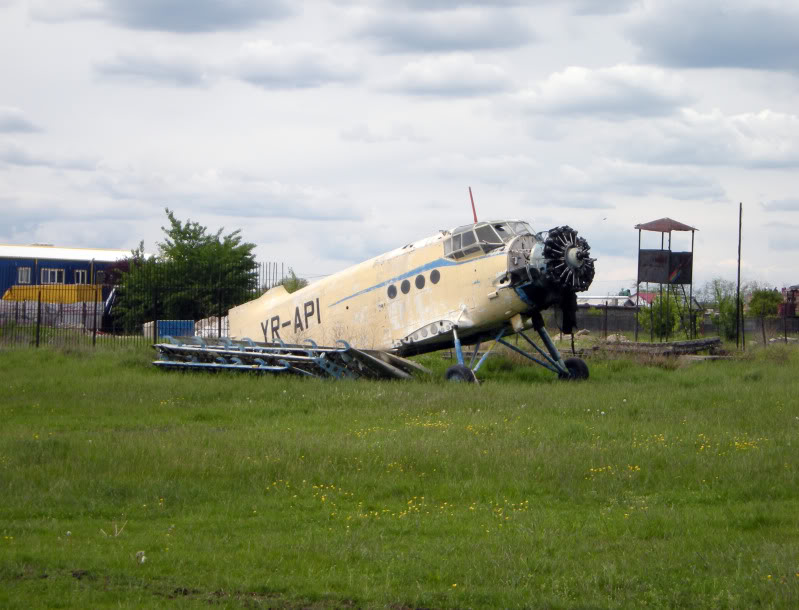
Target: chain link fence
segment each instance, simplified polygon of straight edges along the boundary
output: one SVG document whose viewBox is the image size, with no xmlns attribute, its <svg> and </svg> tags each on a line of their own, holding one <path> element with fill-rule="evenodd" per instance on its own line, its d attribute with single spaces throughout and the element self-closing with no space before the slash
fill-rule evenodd
<svg viewBox="0 0 799 610">
<path fill-rule="evenodd" d="M 0 345 L 32 346 L 49 345 L 132 345 L 153 342 L 166 335 L 193 335 L 212 338 L 228 336 L 227 310 L 255 298 L 285 280 L 284 266 L 276 263 L 262 263 L 249 267 L 207 266 L 202 269 L 190 269 L 168 264 L 133 265 L 124 273 L 98 274 L 97 284 L 16 284 L 17 275 L 14 269 L 6 270 L 10 277 L 0 277 L 0 285 L 7 286 L 0 300 Z"/>
</svg>

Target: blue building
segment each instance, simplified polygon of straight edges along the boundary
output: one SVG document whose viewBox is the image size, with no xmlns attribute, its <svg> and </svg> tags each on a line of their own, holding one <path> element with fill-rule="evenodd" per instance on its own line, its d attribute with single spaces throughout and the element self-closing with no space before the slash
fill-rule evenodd
<svg viewBox="0 0 799 610">
<path fill-rule="evenodd" d="M 75 303 L 102 299 L 102 291 L 90 288 L 98 279 L 97 273 L 101 271 L 105 273 L 132 254 L 129 250 L 70 248 L 42 244 L 24 245 L 0 245 L 0 294 L 3 300 L 36 300 L 38 295 L 47 302 Z"/>
</svg>

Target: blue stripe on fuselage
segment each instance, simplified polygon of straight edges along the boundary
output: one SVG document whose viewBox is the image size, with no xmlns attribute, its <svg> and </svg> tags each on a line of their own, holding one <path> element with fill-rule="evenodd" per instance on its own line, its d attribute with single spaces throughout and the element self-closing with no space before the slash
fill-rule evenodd
<svg viewBox="0 0 799 610">
<path fill-rule="evenodd" d="M 424 272 L 428 271 L 441 267 L 446 267 L 472 263 L 487 258 L 505 254 L 504 249 L 494 253 L 490 253 L 483 256 L 465 261 L 458 262 L 443 258 L 437 259 L 397 276 L 357 292 L 327 306 L 332 307 L 351 299 L 396 282 L 404 280 Z"/>
</svg>

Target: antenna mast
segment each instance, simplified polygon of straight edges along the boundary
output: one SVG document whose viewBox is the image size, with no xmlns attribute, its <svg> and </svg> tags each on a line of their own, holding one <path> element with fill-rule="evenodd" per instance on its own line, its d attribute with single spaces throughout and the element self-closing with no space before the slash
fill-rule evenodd
<svg viewBox="0 0 799 610">
<path fill-rule="evenodd" d="M 473 214 L 475 224 L 478 222 L 476 213 L 474 200 L 471 187 L 470 186 L 468 187 L 471 201 L 471 203 Z"/>
</svg>

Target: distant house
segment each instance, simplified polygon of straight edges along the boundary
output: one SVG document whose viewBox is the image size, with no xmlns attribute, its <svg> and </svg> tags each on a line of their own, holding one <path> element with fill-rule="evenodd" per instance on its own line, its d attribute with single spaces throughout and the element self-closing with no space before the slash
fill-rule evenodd
<svg viewBox="0 0 799 610">
<path fill-rule="evenodd" d="M 779 307 L 778 315 L 792 317 L 797 315 L 797 304 L 799 301 L 799 284 L 782 289 L 783 301 Z"/>
<path fill-rule="evenodd" d="M 21 245 L 0 245 L 0 293 L 5 301 L 35 301 L 40 297 L 42 302 L 57 303 L 75 303 L 102 300 L 102 293 L 99 287 L 93 286 L 97 281 L 99 271 L 106 272 L 131 255 L 129 250 L 56 247 L 45 244 Z"/>
<path fill-rule="evenodd" d="M 630 306 L 635 306 L 637 301 L 639 306 L 643 307 L 647 307 L 651 306 L 657 296 L 657 292 L 639 292 L 639 293 L 631 295 L 625 303 L 625 305 Z"/>
</svg>

